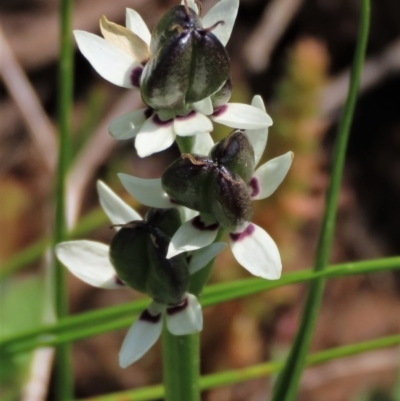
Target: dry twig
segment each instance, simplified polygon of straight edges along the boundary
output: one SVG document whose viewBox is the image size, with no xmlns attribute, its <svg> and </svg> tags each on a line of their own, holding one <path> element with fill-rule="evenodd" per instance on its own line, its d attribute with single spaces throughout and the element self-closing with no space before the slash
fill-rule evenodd
<svg viewBox="0 0 400 401">
<path fill-rule="evenodd" d="M 9 93 L 15 102 L 32 136 L 33 141 L 35 144 L 47 169 L 51 174 L 54 170 L 57 156 L 57 148 L 55 130 L 49 118 L 43 109 L 40 101 L 26 75 L 16 59 L 0 27 L 0 47 L 1 51 L 0 74 Z"/>
<path fill-rule="evenodd" d="M 267 68 L 269 64 L 271 55 L 275 47 L 283 34 L 303 3 L 303 0 L 274 0 L 266 7 L 261 20 L 248 39 L 244 47 L 244 60 L 246 61 L 248 69 L 255 73 L 259 72 Z"/>
<path fill-rule="evenodd" d="M 125 113 L 139 108 L 141 104 L 141 98 L 139 92 L 134 90 L 127 92 L 100 124 L 96 131 L 81 151 L 70 170 L 67 182 L 67 221 L 70 228 L 76 223 L 80 210 L 85 190 L 93 175 L 109 155 L 118 142 L 108 134 L 108 125 L 112 119 Z"/>
<path fill-rule="evenodd" d="M 359 376 L 364 378 L 368 375 L 376 374 L 377 372 L 391 370 L 396 371 L 399 366 L 399 347 L 393 349 L 381 350 L 333 361 L 322 366 L 311 368 L 307 370 L 302 381 L 302 390 L 309 391 L 327 384 L 331 382 L 346 378 Z"/>
<path fill-rule="evenodd" d="M 391 44 L 379 55 L 371 58 L 366 61 L 361 79 L 360 92 L 365 92 L 365 91 L 381 82 L 388 77 L 400 72 L 400 37 Z M 344 104 L 347 94 L 348 86 L 350 78 L 350 71 L 348 68 L 332 81 L 323 91 L 321 97 L 321 109 L 323 116 L 329 116 Z"/>
<path fill-rule="evenodd" d="M 14 51 L 15 55 L 19 62 L 25 69 L 37 68 L 56 61 L 59 53 L 59 27 L 57 3 L 51 0 L 46 0 L 49 4 L 41 12 L 15 13 L 0 14 L 0 22 L 8 38 L 10 46 Z M 123 14 L 126 7 L 134 8 L 136 9 L 144 4 L 150 8 L 150 0 L 116 0 L 112 1 L 106 0 L 82 0 L 74 2 L 73 28 L 86 30 L 91 32 L 95 32 L 99 30 L 98 22 L 102 14 L 107 16 L 109 20 L 114 21 L 120 19 Z"/>
<path fill-rule="evenodd" d="M 30 367 L 29 379 L 22 392 L 21 401 L 44 401 L 47 397 L 53 360 L 54 358 L 54 349 L 46 347 L 35 350 Z"/>
</svg>

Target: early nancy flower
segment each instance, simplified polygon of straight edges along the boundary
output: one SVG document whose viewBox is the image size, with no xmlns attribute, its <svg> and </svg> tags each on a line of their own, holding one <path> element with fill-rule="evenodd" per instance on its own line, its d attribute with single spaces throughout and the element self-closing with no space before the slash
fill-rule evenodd
<svg viewBox="0 0 400 401">
<path fill-rule="evenodd" d="M 109 126 L 109 132 L 116 139 L 124 140 L 128 139 L 135 138 L 135 145 L 137 152 L 140 157 L 145 157 L 165 149 L 172 145 L 175 140 L 176 136 L 193 136 L 204 133 L 209 133 L 213 128 L 212 121 L 223 124 L 229 127 L 244 129 L 256 129 L 267 128 L 272 125 L 272 121 L 268 114 L 261 110 L 253 106 L 239 103 L 228 103 L 219 107 L 208 115 L 206 115 L 199 111 L 189 110 L 178 112 L 169 111 L 157 112 L 149 108 L 147 108 L 127 113 L 113 120 Z"/>
<path fill-rule="evenodd" d="M 198 14 L 186 4 L 176 6 L 167 11 L 152 33 L 150 48 L 150 60 L 144 67 L 140 85 L 142 99 L 147 105 L 156 110 L 172 109 L 177 110 L 184 108 L 188 105 L 201 101 L 215 93 L 224 86 L 230 75 L 230 65 L 229 58 L 224 46 L 212 32 L 218 25 L 224 24 L 223 20 L 216 22 L 213 26 L 204 27 Z"/>
<path fill-rule="evenodd" d="M 57 257 L 76 276 L 89 284 L 103 288 L 118 288 L 126 285 L 149 295 L 154 300 L 128 331 L 120 352 L 120 366 L 126 367 L 140 358 L 157 340 L 161 333 L 164 315 L 168 330 L 174 335 L 184 335 L 200 331 L 202 327 L 202 314 L 200 305 L 196 297 L 188 293 L 190 275 L 199 270 L 220 252 L 223 246 L 216 243 L 205 249 L 192 255 L 189 263 L 183 254 L 171 259 L 165 259 L 170 238 L 180 225 L 179 211 L 172 209 L 150 209 L 144 220 L 103 183 L 99 181 L 97 186 L 101 205 L 118 231 L 109 246 L 93 241 L 78 240 L 65 242 L 57 245 L 56 250 Z"/>
<path fill-rule="evenodd" d="M 210 156 L 202 156 L 194 154 L 184 155 L 170 166 L 163 175 L 162 180 L 143 180 L 123 174 L 118 175 L 126 189 L 141 202 L 151 206 L 155 204 L 164 206 L 180 204 L 200 212 L 200 215 L 183 224 L 172 237 L 167 257 L 173 257 L 185 251 L 199 249 L 208 245 L 215 240 L 219 227 L 223 227 L 229 232 L 230 244 L 237 261 L 254 275 L 269 279 L 278 279 L 281 273 L 281 262 L 279 252 L 272 238 L 260 227 L 251 222 L 253 210 L 252 201 L 270 196 L 283 180 L 292 162 L 293 154 L 289 152 L 262 165 L 254 171 L 254 168 L 259 162 L 267 141 L 268 129 L 264 128 L 236 132 L 213 148 L 206 136 Z M 253 100 L 252 105 L 266 113 L 261 97 L 257 96 Z M 150 188 L 152 197 L 144 194 Z M 201 147 L 205 150 L 205 141 Z"/>
<path fill-rule="evenodd" d="M 135 10 L 127 9 L 126 14 L 126 28 L 110 22 L 103 16 L 100 21 L 100 26 L 104 39 L 88 32 L 76 30 L 74 34 L 79 48 L 95 69 L 102 77 L 116 85 L 128 88 L 139 88 L 141 84 L 141 78 L 144 66 L 149 63 L 143 76 L 144 86 L 143 100 L 151 107 L 157 109 L 178 109 L 187 103 L 194 103 L 207 97 L 219 90 L 229 77 L 229 67 L 224 47 L 228 41 L 235 21 L 240 0 L 223 0 L 216 4 L 201 20 L 198 15 L 199 11 L 196 1 L 192 0 L 182 1 L 182 5 L 174 8 L 183 12 L 189 20 L 187 25 L 184 16 L 177 16 L 175 11 L 170 10 L 155 29 L 152 36 L 140 15 Z M 208 69 L 216 68 L 218 63 L 213 66 L 207 66 L 206 74 L 221 75 L 221 70 L 225 71 L 220 78 L 215 77 L 210 81 L 199 82 L 195 85 L 186 82 L 184 89 L 181 85 L 185 80 L 183 76 L 192 77 L 196 74 L 196 80 L 200 79 L 201 66 L 204 61 L 199 55 L 216 54 L 215 46 L 219 47 L 218 54 L 223 54 L 221 61 L 225 67 L 216 71 Z M 171 45 L 171 36 L 179 35 L 178 43 L 174 45 L 174 49 L 182 48 L 189 59 L 198 61 L 192 72 L 192 63 L 184 64 L 184 72 L 181 65 L 171 65 L 165 62 L 167 55 L 171 53 L 171 49 L 166 45 Z M 171 97 L 175 97 L 181 90 L 184 95 L 184 101 L 171 101 Z M 196 50 L 185 42 L 196 35 Z M 162 60 L 164 65 L 161 73 L 157 70 Z M 177 58 L 176 53 L 172 60 L 174 64 Z M 199 53 L 199 45 L 203 51 Z M 177 82 L 177 74 L 181 74 Z M 152 81 L 152 77 L 158 81 Z M 164 51 L 168 53 L 163 56 Z M 183 41 L 180 45 L 179 40 Z M 188 97 L 186 102 L 186 93 Z"/>
<path fill-rule="evenodd" d="M 231 87 L 229 76 L 229 63 L 224 46 L 228 42 L 238 10 L 239 0 L 220 0 L 201 20 L 199 16 L 198 2 L 191 0 L 169 10 L 151 34 L 138 13 L 127 8 L 126 19 L 126 28 L 110 22 L 103 16 L 99 24 L 104 38 L 82 31 L 74 31 L 79 48 L 100 75 L 114 84 L 129 88 L 140 88 L 143 100 L 149 107 L 122 115 L 111 122 L 109 132 L 115 139 L 126 139 L 135 138 L 135 146 L 139 156 L 145 157 L 170 147 L 177 136 L 191 136 L 212 131 L 212 121 L 238 128 L 263 128 L 271 124 L 269 117 L 264 113 L 247 105 L 227 103 L 230 97 Z"/>
</svg>

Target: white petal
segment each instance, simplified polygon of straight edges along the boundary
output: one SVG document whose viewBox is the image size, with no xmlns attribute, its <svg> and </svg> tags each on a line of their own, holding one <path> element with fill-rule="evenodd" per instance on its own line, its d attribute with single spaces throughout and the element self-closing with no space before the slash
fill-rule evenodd
<svg viewBox="0 0 400 401">
<path fill-rule="evenodd" d="M 93 286 L 110 289 L 119 288 L 124 285 L 118 279 L 114 269 L 109 260 L 109 246 L 98 242 L 83 240 L 69 241 L 58 244 L 55 249 L 56 254 L 59 260 L 68 268 L 70 272 L 83 281 Z"/>
<path fill-rule="evenodd" d="M 119 355 L 119 363 L 122 368 L 125 368 L 141 358 L 155 343 L 161 335 L 163 318 L 161 313 L 154 316 L 146 309 L 137 320 L 130 328 L 123 342 Z"/>
<path fill-rule="evenodd" d="M 188 6 L 198 14 L 199 12 L 198 7 L 195 1 L 196 0 L 187 0 Z M 181 5 L 184 5 L 184 0 L 182 0 L 181 3 Z"/>
<path fill-rule="evenodd" d="M 123 140 L 130 139 L 136 136 L 140 130 L 143 124 L 147 120 L 146 114 L 149 109 L 141 109 L 133 112 L 126 113 L 112 120 L 108 128 L 108 130 L 111 136 L 118 140 Z"/>
<path fill-rule="evenodd" d="M 191 111 L 188 115 L 184 116 L 176 116 L 174 120 L 173 127 L 176 134 L 180 136 L 189 136 L 194 135 L 200 133 L 209 132 L 213 130 L 213 125 L 209 118 L 202 114 L 195 111 Z"/>
<path fill-rule="evenodd" d="M 186 335 L 201 331 L 203 324 L 203 319 L 201 306 L 196 297 L 189 293 L 183 304 L 175 307 L 167 308 L 166 315 L 166 322 L 168 330 L 175 335 Z"/>
<path fill-rule="evenodd" d="M 213 113 L 213 107 L 210 95 L 209 97 L 206 98 L 200 101 L 196 102 L 191 105 L 193 109 L 205 115 L 209 115 Z"/>
<path fill-rule="evenodd" d="M 137 135 L 135 141 L 135 147 L 139 156 L 144 157 L 150 156 L 152 154 L 166 149 L 172 145 L 175 139 L 175 134 L 173 128 L 173 120 L 165 121 L 160 120 L 156 113 L 144 123 L 140 131 Z"/>
<path fill-rule="evenodd" d="M 178 209 L 181 215 L 181 218 L 183 222 L 189 221 L 190 220 L 197 216 L 199 213 L 199 212 L 188 208 L 183 206 L 179 206 Z"/>
<path fill-rule="evenodd" d="M 195 250 L 202 248 L 212 243 L 215 239 L 217 235 L 219 227 L 217 223 L 206 226 L 201 220 L 199 215 L 193 219 L 183 224 L 176 232 L 172 238 L 168 249 L 167 258 L 171 258 L 183 252 Z"/>
<path fill-rule="evenodd" d="M 203 248 L 193 252 L 193 253 L 188 266 L 190 274 L 194 274 L 195 273 L 204 267 L 222 251 L 226 247 L 226 243 L 222 242 L 217 242 L 209 245 Z"/>
<path fill-rule="evenodd" d="M 255 172 L 250 182 L 250 186 L 252 189 L 251 195 L 253 199 L 263 199 L 271 195 L 281 183 L 285 177 L 291 165 L 293 158 L 293 152 L 287 152 L 287 153 L 276 158 L 270 160 L 258 168 Z"/>
<path fill-rule="evenodd" d="M 75 30 L 74 35 L 80 50 L 92 65 L 95 70 L 105 79 L 116 85 L 128 88 L 132 88 L 136 87 L 132 83 L 131 77 L 137 67 L 141 69 L 143 68 L 135 61 L 135 59 L 122 50 L 98 36 L 88 32 Z"/>
<path fill-rule="evenodd" d="M 219 24 L 212 32 L 220 41 L 225 47 L 231 35 L 231 34 L 238 11 L 239 5 L 239 0 L 220 0 L 202 19 L 203 27 L 208 28 L 214 25 L 219 21 L 223 21 L 225 24 Z"/>
<path fill-rule="evenodd" d="M 214 145 L 214 142 L 210 134 L 211 133 L 206 132 L 205 133 L 201 133 L 197 134 L 193 137 L 194 141 L 192 148 L 191 153 L 201 155 L 208 155 L 210 151 Z"/>
<path fill-rule="evenodd" d="M 279 251 L 273 239 L 260 227 L 251 223 L 244 232 L 237 234 L 230 234 L 230 243 L 232 251 L 238 263 L 254 275 L 266 279 L 275 280 L 280 278 L 282 266 Z"/>
<path fill-rule="evenodd" d="M 256 166 L 259 162 L 265 149 L 268 137 L 268 128 L 263 128 L 251 130 L 249 129 L 245 131 L 254 149 L 255 157 L 255 164 Z M 262 99 L 260 95 L 256 95 L 253 99 L 251 105 L 265 112 L 266 112 L 265 106 Z"/>
<path fill-rule="evenodd" d="M 109 21 L 107 19 L 104 15 L 100 19 L 100 26 L 101 32 L 105 40 L 109 42 L 125 52 L 135 59 L 138 64 L 142 64 L 148 61 L 150 56 L 149 51 L 149 46 L 136 34 L 127 28 Z"/>
<path fill-rule="evenodd" d="M 151 34 L 146 24 L 143 20 L 139 13 L 132 9 L 126 8 L 126 27 L 137 35 L 148 45 L 150 45 Z"/>
<path fill-rule="evenodd" d="M 272 120 L 268 114 L 253 106 L 239 103 L 229 103 L 216 110 L 212 116 L 210 116 L 215 122 L 226 125 L 226 126 L 239 129 L 256 129 L 268 127 L 272 125 Z"/>
<path fill-rule="evenodd" d="M 141 216 L 132 208 L 128 205 L 111 190 L 106 184 L 101 181 L 97 181 L 97 190 L 99 195 L 100 203 L 103 209 L 113 224 L 124 224 L 133 221 L 138 220 L 142 220 Z"/>
<path fill-rule="evenodd" d="M 144 179 L 133 176 L 127 175 L 128 174 L 119 173 L 118 176 L 128 193 L 141 203 L 146 206 L 158 208 L 170 208 L 174 206 L 170 201 L 167 195 L 163 189 L 161 183 L 161 179 Z"/>
</svg>

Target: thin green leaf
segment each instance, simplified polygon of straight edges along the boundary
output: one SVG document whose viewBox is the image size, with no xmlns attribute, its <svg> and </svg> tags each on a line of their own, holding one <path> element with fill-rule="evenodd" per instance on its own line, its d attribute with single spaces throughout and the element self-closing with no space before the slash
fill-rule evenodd
<svg viewBox="0 0 400 401">
<path fill-rule="evenodd" d="M 228 371 L 207 375 L 200 378 L 200 388 L 202 391 L 239 383 L 259 378 L 266 377 L 278 372 L 282 369 L 283 364 L 279 362 L 269 362 L 242 369 Z M 312 366 L 325 363 L 334 360 L 384 348 L 395 346 L 400 344 L 400 335 L 394 335 L 356 344 L 329 349 L 324 351 L 309 355 L 306 359 L 306 366 Z M 156 385 L 128 391 L 121 392 L 80 400 L 81 401 L 145 401 L 158 399 L 164 397 L 164 388 L 160 385 Z"/>
<path fill-rule="evenodd" d="M 72 0 L 61 0 L 59 11 L 60 25 L 60 59 L 58 79 L 58 115 L 59 137 L 58 163 L 56 172 L 55 213 L 55 223 L 52 240 L 53 245 L 65 240 L 67 236 L 66 209 L 65 201 L 66 197 L 65 191 L 66 177 L 70 161 L 71 145 L 71 123 L 73 96 L 73 51 L 71 26 L 72 14 Z M 56 398 L 61 401 L 71 399 L 73 392 L 70 350 L 67 343 L 57 348 L 56 359 Z M 68 314 L 68 305 L 65 267 L 54 258 L 53 273 L 54 310 L 57 320 Z"/>
<path fill-rule="evenodd" d="M 344 165 L 348 139 L 356 102 L 360 79 L 365 56 L 369 29 L 370 11 L 370 0 L 362 0 L 360 24 L 359 32 L 347 99 L 344 108 L 339 124 L 337 138 L 334 146 L 332 173 L 328 189 L 325 210 L 316 255 L 315 268 L 316 272 L 324 271 L 328 265 L 335 225 L 337 207 L 341 181 Z M 294 401 L 296 397 L 301 375 L 306 362 L 306 357 L 311 340 L 324 288 L 325 278 L 321 277 L 311 282 L 309 291 L 304 308 L 300 324 L 295 340 L 283 371 L 279 376 L 274 389 L 272 401 Z"/>
<path fill-rule="evenodd" d="M 65 342 L 74 341 L 129 326 L 133 320 L 149 303 L 149 299 L 143 299 L 133 302 L 68 317 L 53 325 L 45 326 L 39 329 L 8 338 L 0 341 L 0 349 L 10 353 L 23 352 L 42 345 L 53 345 Z M 288 273 L 282 276 L 281 280 L 271 281 L 255 278 L 244 279 L 226 283 L 212 285 L 206 288 L 201 300 L 203 307 L 209 306 L 252 295 L 268 290 L 291 284 L 307 282 L 318 277 L 332 278 L 391 270 L 400 268 L 400 257 L 396 257 L 369 261 L 349 263 L 331 266 L 328 270 L 316 273 L 310 270 Z"/>
</svg>

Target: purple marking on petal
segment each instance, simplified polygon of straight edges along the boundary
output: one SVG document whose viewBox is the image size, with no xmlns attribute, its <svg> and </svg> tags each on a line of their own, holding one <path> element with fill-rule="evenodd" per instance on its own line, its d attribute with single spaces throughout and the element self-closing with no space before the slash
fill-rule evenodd
<svg viewBox="0 0 400 401">
<path fill-rule="evenodd" d="M 192 221 L 191 223 L 193 227 L 200 231 L 214 231 L 218 229 L 219 225 L 218 223 L 214 223 L 207 226 L 201 219 L 200 216 L 196 216 Z"/>
<path fill-rule="evenodd" d="M 228 106 L 226 103 L 225 105 L 223 105 L 219 107 L 213 112 L 212 116 L 217 117 L 224 113 L 227 110 Z"/>
<path fill-rule="evenodd" d="M 256 177 L 252 177 L 250 181 L 249 186 L 250 186 L 252 190 L 251 195 L 252 198 L 256 197 L 260 192 L 260 188 L 258 179 Z"/>
<path fill-rule="evenodd" d="M 154 316 L 146 309 L 140 314 L 139 320 L 145 321 L 149 323 L 157 323 L 159 322 L 161 317 L 161 313 L 158 314 Z"/>
<path fill-rule="evenodd" d="M 255 226 L 253 224 L 249 224 L 245 230 L 240 233 L 231 233 L 229 234 L 231 239 L 236 242 L 242 240 L 251 235 L 252 235 L 255 230 Z"/>
<path fill-rule="evenodd" d="M 130 76 L 130 80 L 133 86 L 140 88 L 140 81 L 143 70 L 143 67 L 137 67 L 133 69 Z"/>
<path fill-rule="evenodd" d="M 114 280 L 117 285 L 121 286 L 125 286 L 124 282 L 117 276 L 114 276 Z"/>
<path fill-rule="evenodd" d="M 179 116 L 181 115 L 176 116 L 176 119 L 181 120 L 179 121 L 186 120 L 187 120 L 193 117 L 197 114 L 197 113 L 193 110 L 190 112 L 186 115 Z"/>
<path fill-rule="evenodd" d="M 161 120 L 157 113 L 155 114 L 152 119 L 155 124 L 161 126 L 167 126 L 172 124 L 173 120 L 174 119 L 170 119 L 165 121 Z"/>
<path fill-rule="evenodd" d="M 144 112 L 144 115 L 146 119 L 150 118 L 153 114 L 154 110 L 152 108 L 148 107 Z"/>
<path fill-rule="evenodd" d="M 172 315 L 176 314 L 187 308 L 188 304 L 188 297 L 186 297 L 184 301 L 180 304 L 172 307 L 167 308 L 167 314 L 171 316 Z"/>
</svg>

